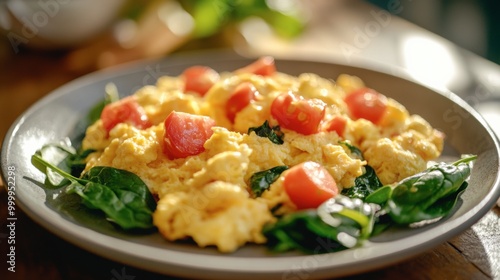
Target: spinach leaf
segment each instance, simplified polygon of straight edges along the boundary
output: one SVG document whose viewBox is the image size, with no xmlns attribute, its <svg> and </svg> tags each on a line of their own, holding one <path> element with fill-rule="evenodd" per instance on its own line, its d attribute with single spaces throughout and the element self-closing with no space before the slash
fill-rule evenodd
<svg viewBox="0 0 500 280">
<path fill-rule="evenodd" d="M 399 224 L 409 224 L 443 217 L 450 212 L 459 196 L 467 186 L 466 181 L 471 172 L 470 162 L 476 159 L 476 156 L 467 156 L 453 163 L 440 163 L 427 169 L 422 172 L 404 179 L 394 188 L 388 201 L 386 209 L 393 221 Z"/>
<path fill-rule="evenodd" d="M 323 222 L 317 214 L 315 210 L 310 209 L 285 215 L 274 224 L 269 224 L 264 227 L 263 232 L 267 239 L 266 245 L 273 251 L 278 252 L 283 252 L 291 250 L 299 250 L 308 253 L 319 253 L 340 251 L 348 248 L 339 243 L 336 239 L 339 233 L 337 229 Z"/>
<path fill-rule="evenodd" d="M 93 167 L 81 178 L 76 177 L 43 159 L 40 153 L 35 153 L 32 157 L 32 163 L 39 168 L 44 166 L 46 170 L 52 170 L 70 182 L 66 189 L 66 193 L 75 193 L 79 195 L 86 206 L 103 211 L 108 219 L 124 229 L 148 229 L 153 227 L 152 218 L 152 214 L 156 206 L 154 199 L 146 186 L 138 176 L 130 172 L 110 167 Z"/>
<path fill-rule="evenodd" d="M 67 159 L 67 164 L 71 170 L 71 174 L 76 177 L 80 176 L 84 169 L 85 169 L 86 163 L 85 158 L 86 160 L 87 156 L 96 151 L 92 149 L 88 149 L 86 150 L 78 151 L 77 153 L 69 155 Z"/>
<path fill-rule="evenodd" d="M 365 167 L 365 173 L 355 179 L 355 185 L 350 188 L 346 188 L 342 190 L 342 194 L 352 198 L 358 198 L 365 201 L 365 198 L 374 192 L 378 189 L 383 186 L 376 174 L 374 169 L 371 166 L 367 165 Z"/>
<path fill-rule="evenodd" d="M 87 120 L 89 124 L 92 124 L 98 120 L 99 120 L 101 115 L 102 111 L 106 105 L 114 102 L 119 100 L 119 94 L 115 84 L 111 83 L 107 83 L 105 87 L 105 99 L 100 102 L 99 102 L 92 107 L 89 112 L 87 116 Z"/>
<path fill-rule="evenodd" d="M 251 127 L 247 130 L 249 135 L 252 131 L 255 132 L 258 136 L 262 137 L 266 137 L 272 142 L 279 145 L 283 144 L 284 142 L 283 140 L 284 134 L 280 129 L 280 127 L 278 126 L 271 127 L 268 122 L 267 119 L 261 126 L 257 127 Z"/>
<path fill-rule="evenodd" d="M 457 202 L 460 196 L 465 190 L 468 186 L 468 182 L 463 182 L 463 184 L 459 187 L 457 191 L 443 198 L 441 198 L 429 207 L 425 211 L 430 218 L 428 219 L 440 218 L 445 216 L 453 209 Z"/>
<path fill-rule="evenodd" d="M 68 138 L 58 143 L 46 144 L 36 152 L 45 160 L 76 177 L 80 176 L 85 167 L 85 158 L 91 153 L 95 151 L 93 150 L 78 151 L 72 146 Z M 39 170 L 46 174 L 45 185 L 51 188 L 59 188 L 69 184 L 69 181 L 53 170 L 42 165 L 43 166 L 37 166 Z"/>
<path fill-rule="evenodd" d="M 353 199 L 340 195 L 333 198 L 328 200 L 320 206 L 317 210 L 311 209 L 296 212 L 285 215 L 274 224 L 269 224 L 264 227 L 263 232 L 268 241 L 267 244 L 272 250 L 280 252 L 296 249 L 310 253 L 317 253 L 334 252 L 361 245 L 371 234 L 373 229 L 375 209 L 368 204 L 364 203 L 359 199 Z"/>
<path fill-rule="evenodd" d="M 105 88 L 105 95 L 104 99 L 95 104 L 87 113 L 85 117 L 81 118 L 77 123 L 73 131 L 70 135 L 71 139 L 75 140 L 75 143 L 81 143 L 85 137 L 85 133 L 88 127 L 100 119 L 102 111 L 106 105 L 119 100 L 119 96 L 116 87 L 113 83 L 108 83 Z"/>
<path fill-rule="evenodd" d="M 379 188 L 374 191 L 365 197 L 364 201 L 368 203 L 373 203 L 381 205 L 385 205 L 392 193 L 392 187 L 388 185 Z"/>
<path fill-rule="evenodd" d="M 82 176 L 82 179 L 98 183 L 109 187 L 114 190 L 119 191 L 131 192 L 135 194 L 143 201 L 149 209 L 156 209 L 156 202 L 145 184 L 138 176 L 131 172 L 124 170 L 109 167 L 97 166 L 92 168 Z"/>
<path fill-rule="evenodd" d="M 283 171 L 287 170 L 289 166 L 277 166 L 270 169 L 254 173 L 250 179 L 250 187 L 253 193 L 256 197 L 260 197 L 265 190 L 269 189 L 270 185 L 276 181 Z"/>
<path fill-rule="evenodd" d="M 87 122 L 85 123 L 86 127 L 96 122 L 96 121 L 100 119 L 101 114 L 104 108 L 107 104 L 106 100 L 101 100 L 101 101 L 95 104 L 89 111 L 86 118 Z"/>
</svg>

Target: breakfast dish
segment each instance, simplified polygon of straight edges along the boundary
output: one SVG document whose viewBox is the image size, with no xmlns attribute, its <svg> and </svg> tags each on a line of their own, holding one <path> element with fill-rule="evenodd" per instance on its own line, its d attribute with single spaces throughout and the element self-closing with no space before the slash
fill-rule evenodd
<svg viewBox="0 0 500 280">
<path fill-rule="evenodd" d="M 103 210 L 109 219 L 125 229 L 154 227 L 169 241 L 192 239 L 199 247 L 214 246 L 221 252 L 230 253 L 249 243 L 266 244 L 279 251 L 295 249 L 314 251 L 304 238 L 294 239 L 291 233 L 309 229 L 316 235 L 334 240 L 338 245 L 324 250 L 335 251 L 358 246 L 371 235 L 377 225 L 388 226 L 384 216 L 391 217 L 391 223 L 404 225 L 441 218 L 450 211 L 457 197 L 465 189 L 472 158 L 444 166 L 436 165 L 428 169 L 428 164 L 441 155 L 445 136 L 418 115 L 412 114 L 397 101 L 367 86 L 359 77 L 343 74 L 331 81 L 309 72 L 294 76 L 277 71 L 273 57 L 263 57 L 248 65 L 230 72 L 218 72 L 207 66 L 191 66 L 177 76 L 163 76 L 153 85 L 142 87 L 132 95 L 119 99 L 113 96 L 103 107 L 98 119 L 88 127 L 81 145 L 81 159 L 86 167 L 73 178 L 61 171 L 57 172 L 71 182 L 66 192 L 79 194 L 89 207 Z M 144 186 L 144 190 L 125 189 L 126 180 Z M 33 159 L 44 165 L 43 149 Z M 285 229 L 290 236 L 282 237 Z"/>
</svg>

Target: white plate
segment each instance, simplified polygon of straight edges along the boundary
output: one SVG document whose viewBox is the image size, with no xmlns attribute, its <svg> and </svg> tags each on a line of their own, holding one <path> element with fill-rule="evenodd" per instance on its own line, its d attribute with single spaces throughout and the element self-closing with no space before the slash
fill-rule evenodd
<svg viewBox="0 0 500 280">
<path fill-rule="evenodd" d="M 2 172 L 6 180 L 8 168 L 16 168 L 16 202 L 32 219 L 62 238 L 94 253 L 113 260 L 164 274 L 195 278 L 240 279 L 272 278 L 295 279 L 344 276 L 359 273 L 393 264 L 414 256 L 442 243 L 469 228 L 493 206 L 500 194 L 499 159 L 499 144 L 485 121 L 469 106 L 450 92 L 439 92 L 411 81 L 405 73 L 401 72 L 396 76 L 364 68 L 321 62 L 285 60 L 277 60 L 277 67 L 279 71 L 295 75 L 305 72 L 314 72 L 324 77 L 335 78 L 342 73 L 354 74 L 360 77 L 371 87 L 401 102 L 410 112 L 419 114 L 436 127 L 447 134 L 443 158 L 452 159 L 463 153 L 478 154 L 470 180 L 469 187 L 463 195 L 453 214 L 438 223 L 418 229 L 392 230 L 372 239 L 363 247 L 340 252 L 320 255 L 304 255 L 294 252 L 283 254 L 271 254 L 264 246 L 248 245 L 232 254 L 222 254 L 211 248 L 198 248 L 192 244 L 167 242 L 157 233 L 147 235 L 129 234 L 120 231 L 80 206 L 79 202 L 54 190 L 46 190 L 41 186 L 44 176 L 30 164 L 30 156 L 44 144 L 68 137 L 75 139 L 83 132 L 81 121 L 91 107 L 103 98 L 104 87 L 109 82 L 115 83 L 121 95 L 129 95 L 143 85 L 152 84 L 162 75 L 178 75 L 188 66 L 199 64 L 210 66 L 219 71 L 231 71 L 254 61 L 224 52 L 205 52 L 193 54 L 181 54 L 157 61 L 143 62 L 112 70 L 97 72 L 78 79 L 58 89 L 36 103 L 15 122 L 7 134 L 2 151 Z"/>
</svg>

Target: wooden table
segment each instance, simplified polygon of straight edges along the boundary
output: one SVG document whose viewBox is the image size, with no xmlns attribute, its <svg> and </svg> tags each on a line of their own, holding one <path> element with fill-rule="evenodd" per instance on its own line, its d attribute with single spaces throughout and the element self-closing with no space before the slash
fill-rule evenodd
<svg viewBox="0 0 500 280">
<path fill-rule="evenodd" d="M 7 250 L 7 212 L 6 207 L 7 193 L 0 183 L 0 258 L 0 279 L 150 279 L 174 279 L 176 278 L 156 274 L 102 258 L 64 241 L 38 225 L 20 211 L 17 212 L 16 235 L 16 273 L 7 272 L 6 260 Z M 500 279 L 500 209 L 496 206 L 471 228 L 445 243 L 410 260 L 385 268 L 360 275 L 349 277 L 345 279 Z M 5 41 L 0 46 L 0 124 L 0 140 L 2 141 L 11 123 L 34 102 L 59 86 L 86 73 L 86 71 L 70 71 L 65 63 L 66 52 L 40 52 L 23 50 L 20 54 L 12 54 L 10 47 Z"/>
</svg>

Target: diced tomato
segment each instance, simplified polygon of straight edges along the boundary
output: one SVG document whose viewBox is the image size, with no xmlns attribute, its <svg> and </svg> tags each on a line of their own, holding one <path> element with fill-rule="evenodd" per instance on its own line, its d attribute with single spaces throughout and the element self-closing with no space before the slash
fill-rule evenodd
<svg viewBox="0 0 500 280">
<path fill-rule="evenodd" d="M 167 117 L 164 122 L 165 130 L 164 139 L 164 152 L 170 159 L 183 158 L 193 155 L 196 155 L 204 151 L 204 143 L 210 138 L 213 133 L 212 128 L 215 124 L 215 121 L 209 117 L 173 111 Z"/>
<path fill-rule="evenodd" d="M 335 131 L 339 136 L 343 136 L 344 131 L 347 123 L 347 119 L 345 117 L 338 115 L 339 116 L 335 116 L 324 124 L 323 129 L 323 130 L 328 132 L 333 131 Z"/>
<path fill-rule="evenodd" d="M 276 73 L 276 69 L 275 62 L 274 58 L 269 56 L 265 56 L 260 58 L 254 62 L 246 66 L 239 69 L 235 70 L 235 73 L 239 74 L 240 73 L 252 73 L 257 75 L 266 76 L 270 76 Z"/>
<path fill-rule="evenodd" d="M 370 88 L 360 88 L 350 93 L 346 96 L 345 101 L 347 105 L 352 116 L 357 119 L 362 118 L 370 121 L 375 124 L 376 124 L 380 121 L 386 110 L 387 106 L 387 99 L 385 96 Z"/>
<path fill-rule="evenodd" d="M 298 209 L 316 208 L 324 202 L 338 194 L 338 188 L 336 182 L 327 170 L 319 164 L 311 161 L 308 161 L 292 167 L 283 173 L 283 186 L 288 196 Z"/>
<path fill-rule="evenodd" d="M 203 66 L 193 66 L 186 69 L 182 74 L 183 79 L 185 84 L 184 88 L 184 92 L 196 92 L 201 95 L 205 95 L 212 86 L 219 80 L 220 76 L 215 70 L 209 67 Z"/>
<path fill-rule="evenodd" d="M 136 100 L 133 96 L 130 96 L 115 102 L 109 104 L 104 107 L 101 114 L 101 118 L 103 126 L 107 133 L 119 123 L 127 123 L 132 125 L 137 128 L 142 129 L 148 128 L 152 125 L 147 116 L 145 112 L 143 107 L 138 104 Z"/>
<path fill-rule="evenodd" d="M 306 99 L 301 96 L 298 96 L 290 92 L 286 92 L 277 96 L 271 105 L 271 114 L 278 122 L 281 127 L 289 129 L 305 135 L 313 134 L 318 132 L 319 125 L 325 114 L 325 108 L 326 104 L 322 101 L 318 99 Z"/>
<path fill-rule="evenodd" d="M 245 82 L 237 86 L 231 95 L 226 104 L 226 115 L 229 120 L 234 123 L 234 120 L 237 113 L 247 106 L 254 100 L 256 99 L 259 93 L 253 84 L 249 82 Z"/>
</svg>

